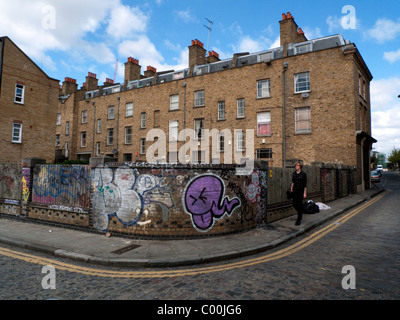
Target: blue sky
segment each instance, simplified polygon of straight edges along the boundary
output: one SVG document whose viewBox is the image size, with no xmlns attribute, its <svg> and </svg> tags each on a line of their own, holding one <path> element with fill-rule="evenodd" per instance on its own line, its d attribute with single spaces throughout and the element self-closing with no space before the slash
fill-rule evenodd
<svg viewBox="0 0 400 320">
<path fill-rule="evenodd" d="M 123 66 L 129 56 L 139 59 L 143 72 L 148 65 L 156 67 L 158 71 L 173 69 L 179 70 L 187 67 L 188 60 L 187 49 L 193 39 L 201 40 L 206 47 L 219 53 L 222 59 L 229 58 L 236 52 L 255 52 L 279 46 L 279 21 L 284 13 L 290 11 L 296 22 L 305 32 L 309 39 L 340 33 L 345 39 L 355 43 L 374 77 L 371 86 L 372 114 L 372 134 L 379 142 L 373 146 L 376 151 L 388 153 L 395 147 L 400 148 L 400 90 L 400 2 L 363 0 L 351 1 L 294 1 L 216 0 L 207 2 L 194 0 L 141 0 L 0 0 L 0 35 L 7 35 L 50 76 L 63 81 L 65 77 L 75 78 L 81 87 L 88 72 L 96 73 L 101 83 L 107 78 L 113 79 L 116 63 L 118 58 L 116 82 L 123 81 Z M 354 28 L 344 28 L 341 19 L 354 13 L 356 23 Z M 213 22 L 208 45 L 208 31 L 205 27 L 208 23 L 205 17 Z M 354 12 L 342 11 L 347 4 L 354 8 Z"/>
</svg>

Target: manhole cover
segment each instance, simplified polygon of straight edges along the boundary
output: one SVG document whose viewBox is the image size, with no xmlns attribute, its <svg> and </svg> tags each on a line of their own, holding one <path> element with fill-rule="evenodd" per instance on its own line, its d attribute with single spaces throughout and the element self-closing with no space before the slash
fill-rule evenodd
<svg viewBox="0 0 400 320">
<path fill-rule="evenodd" d="M 135 249 L 141 246 L 139 245 L 138 245 L 132 244 L 134 245 L 130 245 L 119 249 L 112 252 L 110 253 L 117 254 L 122 254 Z"/>
</svg>

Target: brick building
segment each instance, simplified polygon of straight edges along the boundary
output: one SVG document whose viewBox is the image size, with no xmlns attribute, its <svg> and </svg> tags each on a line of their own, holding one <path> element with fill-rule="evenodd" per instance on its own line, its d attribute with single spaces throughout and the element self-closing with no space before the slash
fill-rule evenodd
<svg viewBox="0 0 400 320">
<path fill-rule="evenodd" d="M 307 39 L 290 13 L 282 15 L 280 23 L 280 47 L 256 53 L 236 53 L 231 59 L 220 60 L 218 54 L 212 51 L 206 54 L 203 43 L 194 39 L 189 47 L 189 67 L 183 70 L 159 72 L 149 65 L 142 76 L 139 61 L 130 57 L 125 64 L 125 83 L 115 84 L 108 80 L 100 86 L 95 74 L 89 73 L 83 86 L 79 90 L 75 79 L 66 78 L 63 84 L 58 111 L 57 142 L 59 157 L 86 160 L 93 156 L 110 156 L 120 162 L 149 160 L 146 155 L 155 145 L 148 135 L 156 129 L 165 134 L 166 148 L 159 144 L 162 134 L 158 138 L 155 159 L 160 162 L 184 161 L 218 163 L 235 163 L 234 159 L 242 160 L 251 158 L 267 160 L 272 167 L 291 166 L 298 158 L 306 164 L 317 162 L 356 167 L 358 175 L 357 180 L 358 190 L 369 188 L 369 153 L 375 140 L 371 137 L 370 94 L 369 86 L 372 76 L 356 46 L 341 35 L 334 35 L 312 40 Z M 192 138 L 194 145 L 184 144 L 183 137 Z M 208 130 L 213 130 L 213 139 L 207 139 Z M 254 142 L 254 149 L 249 146 L 248 142 Z"/>
<path fill-rule="evenodd" d="M 0 37 L 0 153 L 0 162 L 15 162 L 20 163 L 23 158 L 38 157 L 50 161 L 54 161 L 54 136 L 59 90 L 59 80 L 52 79 L 45 73 L 16 45 L 7 37 Z"/>
</svg>

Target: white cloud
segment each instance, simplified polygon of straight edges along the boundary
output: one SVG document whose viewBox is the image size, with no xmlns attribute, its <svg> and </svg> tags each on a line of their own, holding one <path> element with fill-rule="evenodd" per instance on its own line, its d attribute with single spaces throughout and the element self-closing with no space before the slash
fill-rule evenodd
<svg viewBox="0 0 400 320">
<path fill-rule="evenodd" d="M 391 63 L 393 63 L 399 60 L 400 60 L 400 49 L 396 51 L 386 52 L 384 52 L 384 58 Z"/>
<path fill-rule="evenodd" d="M 112 9 L 110 18 L 108 22 L 107 32 L 111 37 L 119 39 L 120 38 L 129 38 L 133 33 L 138 32 L 145 32 L 146 30 L 149 17 L 146 15 L 138 8 L 120 5 Z"/>
<path fill-rule="evenodd" d="M 400 78 L 395 77 L 385 79 L 373 80 L 371 83 L 371 107 L 372 109 L 371 114 L 372 136 L 379 141 L 373 146 L 377 151 L 389 154 L 394 147 L 400 148 L 400 130 L 399 126 L 400 120 L 400 100 L 398 96 L 400 93 Z"/>
<path fill-rule="evenodd" d="M 376 40 L 380 43 L 383 43 L 387 41 L 394 40 L 400 33 L 400 21 L 394 21 L 384 18 L 377 20 L 373 28 L 369 29 L 367 32 L 367 36 L 371 37 Z"/>
<path fill-rule="evenodd" d="M 197 21 L 196 20 L 196 19 L 191 12 L 189 8 L 185 10 L 175 11 L 174 12 L 174 16 L 175 14 L 176 18 L 186 23 L 193 22 Z"/>
</svg>

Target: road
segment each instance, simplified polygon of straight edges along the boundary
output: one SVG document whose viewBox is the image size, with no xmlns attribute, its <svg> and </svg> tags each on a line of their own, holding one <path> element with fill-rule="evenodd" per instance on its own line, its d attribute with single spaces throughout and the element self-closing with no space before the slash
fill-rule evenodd
<svg viewBox="0 0 400 320">
<path fill-rule="evenodd" d="M 166 268 L 166 272 L 176 271 L 174 276 L 153 275 L 138 277 L 123 276 L 134 270 L 91 266 L 45 256 L 35 253 L 1 245 L 0 247 L 15 252 L 37 256 L 38 260 L 48 258 L 61 263 L 74 264 L 77 268 L 69 271 L 55 268 L 54 283 L 48 280 L 52 272 L 42 273 L 44 265 L 32 258 L 31 262 L 0 254 L 0 299 L 56 299 L 60 300 L 87 299 L 171 300 L 251 300 L 354 299 L 400 299 L 400 175 L 393 173 L 385 173 L 380 184 L 386 189 L 383 198 L 355 214 L 350 218 L 337 223 L 335 228 L 319 236 L 316 241 L 303 243 L 299 250 L 290 250 L 311 234 L 316 234 L 327 225 L 322 225 L 308 234 L 293 240 L 275 250 L 240 259 L 199 266 L 175 268 Z M 274 253 L 288 252 L 275 259 L 267 259 Z M 98 271 L 87 275 L 82 271 L 89 267 Z M 152 271 L 144 268 L 143 272 Z M 56 289 L 51 288 L 52 283 Z M 109 276 L 104 270 L 109 271 Z M 340 217 L 334 219 L 340 221 Z"/>
</svg>

